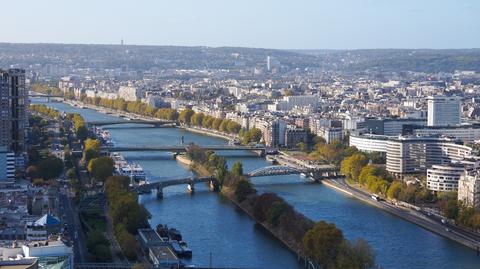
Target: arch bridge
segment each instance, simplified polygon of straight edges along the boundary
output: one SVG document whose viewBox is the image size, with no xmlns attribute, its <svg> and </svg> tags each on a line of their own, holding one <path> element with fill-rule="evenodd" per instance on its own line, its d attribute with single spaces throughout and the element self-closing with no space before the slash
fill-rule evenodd
<svg viewBox="0 0 480 269">
<path fill-rule="evenodd" d="M 302 173 L 307 174 L 315 180 L 320 180 L 326 177 L 334 177 L 338 176 L 338 172 L 336 168 L 332 166 L 328 165 L 320 165 L 312 167 L 297 167 L 286 165 L 277 165 L 273 166 L 268 166 L 256 169 L 248 173 L 247 176 L 252 177 L 259 177 L 281 175 L 300 174 Z"/>
<path fill-rule="evenodd" d="M 196 183 L 208 182 L 211 191 L 218 191 L 218 183 L 215 177 L 189 177 L 187 178 L 175 179 L 171 180 L 155 182 L 142 185 L 134 187 L 134 190 L 141 194 L 145 193 L 149 193 L 153 190 L 157 190 L 157 198 L 163 198 L 163 189 L 170 186 L 181 185 L 185 185 L 189 186 L 189 191 L 194 193 L 194 187 Z"/>
</svg>

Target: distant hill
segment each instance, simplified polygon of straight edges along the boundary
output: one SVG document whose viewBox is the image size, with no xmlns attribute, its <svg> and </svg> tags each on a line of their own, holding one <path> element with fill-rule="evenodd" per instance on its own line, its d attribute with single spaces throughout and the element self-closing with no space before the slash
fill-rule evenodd
<svg viewBox="0 0 480 269">
<path fill-rule="evenodd" d="M 78 68 L 92 68 L 96 69 L 115 68 L 126 66 L 132 70 L 148 70 L 152 68 L 167 69 L 236 69 L 262 67 L 266 66 L 266 57 L 270 55 L 272 63 L 277 63 L 284 70 L 311 68 L 349 72 L 380 71 L 410 71 L 434 73 L 441 72 L 451 72 L 455 70 L 471 70 L 480 72 L 480 49 L 439 50 L 421 49 L 382 49 L 360 50 L 284 50 L 229 47 L 190 47 L 178 46 L 96 45 L 74 44 L 24 44 L 0 43 L 0 67 L 16 66 L 27 68 L 33 65 L 44 65 L 48 64 Z"/>
<path fill-rule="evenodd" d="M 480 72 L 480 49 L 447 49 L 443 50 L 425 49 L 370 49 L 366 50 L 297 50 L 292 52 L 315 56 L 325 59 L 329 59 L 337 63 L 339 69 L 351 71 L 409 71 L 433 73 L 442 72 L 452 72 L 456 70 L 471 70 Z"/>
</svg>

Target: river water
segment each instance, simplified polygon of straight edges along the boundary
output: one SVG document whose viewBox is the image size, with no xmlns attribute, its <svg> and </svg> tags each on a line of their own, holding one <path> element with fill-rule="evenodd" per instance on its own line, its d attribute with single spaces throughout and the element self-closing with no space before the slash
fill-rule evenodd
<svg viewBox="0 0 480 269">
<path fill-rule="evenodd" d="M 314 220 L 325 220 L 336 224 L 348 239 L 363 238 L 369 242 L 375 251 L 378 264 L 383 268 L 411 269 L 416 268 L 480 268 L 480 258 L 471 250 L 355 199 L 344 195 L 323 185 L 310 183 L 296 175 L 255 178 L 253 182 L 259 192 L 275 192 L 281 196 L 299 211 Z M 193 258 L 189 263 L 199 266 L 233 267 L 250 268 L 300 268 L 294 255 L 241 211 L 217 194 L 209 192 L 207 187 L 197 183 L 195 195 L 186 194 L 186 186 L 174 186 L 164 189 L 164 200 L 157 200 L 155 194 L 141 196 L 140 201 L 153 214 L 150 222 L 153 228 L 160 223 L 178 228 L 193 251 Z M 225 144 L 223 140 L 196 134 L 173 128 L 127 128 L 132 125 L 116 125 L 109 128 L 115 145 L 126 146 L 169 145 L 180 144 L 180 137 L 184 135 L 185 143 L 193 142 L 200 145 Z M 160 152 L 129 152 L 124 154 L 127 160 L 140 164 L 152 181 L 186 177 L 192 174 L 186 167 L 173 160 L 170 153 Z M 61 103 L 48 103 L 48 105 L 67 112 L 79 112 L 87 121 L 113 120 L 113 116 L 100 113 L 89 109 L 80 109 Z M 223 152 L 228 158 L 229 165 L 236 161 L 242 161 L 245 172 L 268 165 L 264 159 L 248 157 L 239 157 L 239 152 Z M 252 155 L 244 151 L 242 154 Z"/>
</svg>

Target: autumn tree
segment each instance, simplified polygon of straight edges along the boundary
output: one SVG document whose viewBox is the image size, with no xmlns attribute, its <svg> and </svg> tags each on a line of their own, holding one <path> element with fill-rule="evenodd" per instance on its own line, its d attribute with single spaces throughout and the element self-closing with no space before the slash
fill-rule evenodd
<svg viewBox="0 0 480 269">
<path fill-rule="evenodd" d="M 341 173 L 345 175 L 348 178 L 357 181 L 361 171 L 363 167 L 367 165 L 368 161 L 368 159 L 362 154 L 358 153 L 344 159 L 341 164 L 341 170 L 340 168 Z"/>
<path fill-rule="evenodd" d="M 109 157 L 104 156 L 106 157 L 101 157 L 95 158 L 91 160 L 90 161 L 87 168 L 90 174 L 94 177 L 96 181 L 104 182 L 108 177 L 112 176 L 113 172 L 113 168 L 114 164 L 113 160 Z"/>
<path fill-rule="evenodd" d="M 190 126 L 192 117 L 195 113 L 192 109 L 187 108 L 187 109 L 182 110 L 179 114 L 179 121 Z"/>
<path fill-rule="evenodd" d="M 334 264 L 337 255 L 341 244 L 343 243 L 344 239 L 342 231 L 337 228 L 334 224 L 321 221 L 316 223 L 314 227 L 306 233 L 303 239 L 303 243 L 305 252 L 307 256 L 311 258 L 322 266 L 322 268 L 328 268 Z"/>
</svg>

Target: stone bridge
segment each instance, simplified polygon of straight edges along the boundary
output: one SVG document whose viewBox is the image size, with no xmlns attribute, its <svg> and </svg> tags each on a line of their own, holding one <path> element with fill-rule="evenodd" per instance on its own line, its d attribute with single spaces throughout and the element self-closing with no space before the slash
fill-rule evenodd
<svg viewBox="0 0 480 269">
<path fill-rule="evenodd" d="M 194 187 L 196 183 L 208 182 L 211 191 L 215 191 L 218 190 L 218 183 L 215 177 L 201 177 L 197 178 L 193 177 L 187 177 L 189 178 L 174 179 L 172 180 L 162 181 L 141 185 L 134 188 L 139 194 L 149 193 L 153 190 L 157 190 L 157 198 L 163 198 L 163 189 L 170 186 L 181 185 L 189 185 L 189 192 L 194 192 L 195 187 Z"/>
</svg>

